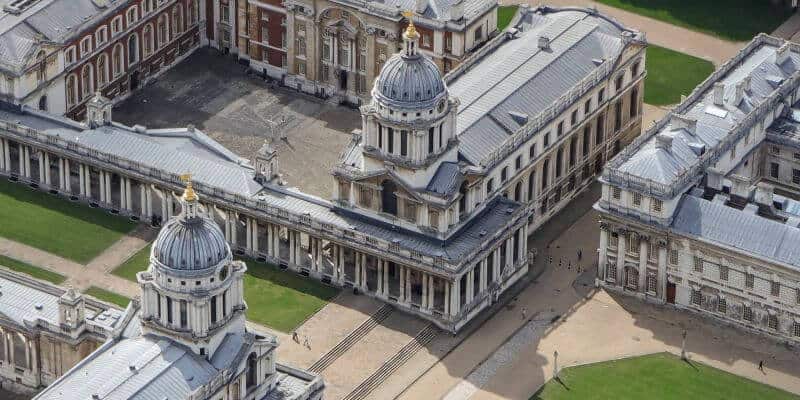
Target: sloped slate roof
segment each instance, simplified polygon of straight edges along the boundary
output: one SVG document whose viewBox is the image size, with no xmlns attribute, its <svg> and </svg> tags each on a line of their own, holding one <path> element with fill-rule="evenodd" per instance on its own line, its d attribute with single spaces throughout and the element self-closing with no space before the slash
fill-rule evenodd
<svg viewBox="0 0 800 400">
<path fill-rule="evenodd" d="M 449 162 L 443 162 L 439 167 L 427 186 L 426 190 L 439 195 L 447 197 L 453 194 L 458 190 L 458 186 L 463 178 L 457 163 Z"/>
<path fill-rule="evenodd" d="M 617 171 L 663 184 L 668 184 L 679 178 L 684 172 L 698 163 L 700 155 L 690 148 L 690 144 L 702 144 L 708 149 L 715 148 L 752 109 L 772 93 L 776 88 L 772 82 L 776 77 L 787 78 L 800 68 L 800 55 L 790 52 L 790 59 L 780 66 L 775 63 L 777 47 L 765 43 L 756 49 L 737 66 L 718 81 L 725 84 L 724 106 L 713 105 L 713 85 L 708 88 L 697 100 L 687 106 L 686 117 L 698 119 L 694 135 L 685 129 L 676 129 L 672 123 L 667 123 L 661 130 L 644 142 L 630 155 L 621 154 Z M 736 84 L 749 75 L 751 90 L 745 93 L 743 101 L 737 105 L 732 104 L 736 89 Z M 656 137 L 659 133 L 673 138 L 671 149 L 657 148 Z"/>
<path fill-rule="evenodd" d="M 521 31 L 515 39 L 507 39 L 499 46 L 486 54 L 464 73 L 448 84 L 449 93 L 461 100 L 457 120 L 457 126 L 460 143 L 459 149 L 461 157 L 474 164 L 478 164 L 481 158 L 498 148 L 506 138 L 522 126 L 511 116 L 511 112 L 528 114 L 532 119 L 579 82 L 599 67 L 593 60 L 604 59 L 613 63 L 624 46 L 621 36 L 622 29 L 603 17 L 588 11 L 545 9 L 543 14 L 531 12 L 524 14 L 516 28 Z M 538 47 L 538 39 L 541 35 L 550 39 L 549 49 L 543 50 Z"/>
<path fill-rule="evenodd" d="M 715 244 L 738 249 L 752 256 L 782 263 L 800 268 L 800 228 L 774 221 L 745 210 L 741 210 L 691 195 L 685 195 L 675 213 L 671 228 L 678 233 L 690 236 Z"/>
</svg>

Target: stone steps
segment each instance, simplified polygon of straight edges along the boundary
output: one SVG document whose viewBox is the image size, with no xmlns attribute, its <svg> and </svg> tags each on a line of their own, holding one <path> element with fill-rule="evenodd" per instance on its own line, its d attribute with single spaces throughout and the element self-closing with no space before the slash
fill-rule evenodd
<svg viewBox="0 0 800 400">
<path fill-rule="evenodd" d="M 434 324 L 428 324 L 408 343 L 374 372 L 347 395 L 342 400 L 363 400 L 374 390 L 381 385 L 384 381 L 422 348 L 437 336 L 440 331 Z"/>
<path fill-rule="evenodd" d="M 351 332 L 341 341 L 327 352 L 318 360 L 308 368 L 308 371 L 319 374 L 332 364 L 348 350 L 365 336 L 380 323 L 384 320 L 392 313 L 393 309 L 391 305 L 385 304 L 371 315 L 371 316 Z"/>
</svg>

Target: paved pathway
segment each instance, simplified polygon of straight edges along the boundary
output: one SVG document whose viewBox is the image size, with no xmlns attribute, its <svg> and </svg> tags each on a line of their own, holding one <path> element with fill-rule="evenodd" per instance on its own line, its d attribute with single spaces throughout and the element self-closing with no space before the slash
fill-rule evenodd
<svg viewBox="0 0 800 400">
<path fill-rule="evenodd" d="M 677 26 L 593 1 L 587 0 L 548 0 L 544 3 L 555 6 L 576 6 L 595 7 L 602 13 L 612 17 L 627 27 L 634 28 L 645 32 L 649 43 L 683 52 L 701 58 L 708 60 L 718 65 L 730 58 L 745 44 L 741 42 L 732 42 Z M 544 2 L 537 0 L 501 0 L 501 4 L 520 4 L 525 3 L 536 6 Z"/>
<path fill-rule="evenodd" d="M 93 271 L 108 273 L 137 253 L 155 239 L 158 231 L 144 224 L 139 224 L 133 231 L 123 237 L 101 253 L 87 264 L 86 268 Z"/>
<path fill-rule="evenodd" d="M 449 398 L 496 399 L 502 398 L 527 399 L 552 375 L 552 353 L 558 349 L 560 367 L 663 351 L 680 352 L 680 335 L 684 328 L 689 332 L 688 350 L 693 359 L 727 371 L 795 392 L 800 393 L 800 354 L 770 340 L 716 324 L 704 319 L 666 307 L 653 306 L 625 297 L 612 296 L 604 291 L 595 291 L 592 286 L 594 251 L 597 246 L 596 224 L 597 216 L 594 211 L 585 212 L 586 208 L 578 207 L 570 213 L 584 213 L 576 224 L 557 236 L 537 262 L 542 263 L 553 260 L 538 281 L 527 288 L 502 312 L 496 314 L 483 326 L 437 364 L 402 394 L 401 399 L 452 397 Z M 766 375 L 757 370 L 757 362 L 766 359 Z M 548 323 L 548 315 L 566 316 L 555 323 Z M 523 320 L 520 310 L 524 305 L 528 310 L 529 320 Z M 583 249 L 583 260 L 577 261 L 577 248 Z M 578 265 L 584 272 L 581 276 L 577 271 Z M 558 219 L 570 219 L 569 213 Z"/>
</svg>

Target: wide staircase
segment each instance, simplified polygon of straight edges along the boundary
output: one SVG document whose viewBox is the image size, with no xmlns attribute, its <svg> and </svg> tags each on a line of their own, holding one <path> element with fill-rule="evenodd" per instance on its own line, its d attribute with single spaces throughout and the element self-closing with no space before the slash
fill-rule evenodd
<svg viewBox="0 0 800 400">
<path fill-rule="evenodd" d="M 360 400 L 364 399 L 374 390 L 378 387 L 390 376 L 417 353 L 422 348 L 433 340 L 441 330 L 431 323 L 426 326 L 417 335 L 395 354 L 381 365 L 380 367 L 351 391 L 343 400 Z"/>
<path fill-rule="evenodd" d="M 392 305 L 385 304 L 371 315 L 368 319 L 361 323 L 358 327 L 348 334 L 345 338 L 332 348 L 307 369 L 311 372 L 319 374 L 327 368 L 365 336 L 374 328 L 388 317 L 392 313 L 393 309 Z"/>
</svg>

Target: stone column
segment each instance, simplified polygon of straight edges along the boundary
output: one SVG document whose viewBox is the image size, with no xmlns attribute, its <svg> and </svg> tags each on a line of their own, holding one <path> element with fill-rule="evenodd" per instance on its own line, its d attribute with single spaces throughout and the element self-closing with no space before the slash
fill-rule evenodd
<svg viewBox="0 0 800 400">
<path fill-rule="evenodd" d="M 107 202 L 106 193 L 106 186 L 105 171 L 101 170 L 99 172 L 99 183 L 100 199 L 99 199 L 101 203 L 105 203 Z"/>
<path fill-rule="evenodd" d="M 479 281 L 480 285 L 479 289 L 479 293 L 485 292 L 488 286 L 488 278 L 487 276 L 488 272 L 488 268 L 486 258 L 480 262 L 480 274 Z"/>
<path fill-rule="evenodd" d="M 451 296 L 451 308 L 450 306 L 451 315 L 457 315 L 460 311 L 460 291 L 461 277 L 456 277 L 456 279 L 452 284 L 453 286 L 450 294 Z"/>
<path fill-rule="evenodd" d="M 24 159 L 25 169 L 25 176 L 29 181 L 31 178 L 31 173 L 30 152 L 30 147 L 28 146 L 24 146 L 25 160 Z"/>
<path fill-rule="evenodd" d="M 422 285 L 421 308 L 426 310 L 429 306 L 428 305 L 428 274 L 424 272 L 422 274 Z"/>
<path fill-rule="evenodd" d="M 625 282 L 624 281 L 620 282 L 620 277 L 624 277 L 625 256 L 627 241 L 627 233 L 621 230 L 618 234 L 618 246 L 617 263 L 616 280 L 615 284 L 619 286 L 624 286 Z"/>
<path fill-rule="evenodd" d="M 58 160 L 59 181 L 58 186 L 58 187 L 60 191 L 65 191 L 65 167 L 64 169 L 65 160 L 62 156 Z"/>
<path fill-rule="evenodd" d="M 1 138 L 0 139 L 0 171 L 6 171 L 8 167 L 7 168 L 8 164 L 6 157 L 7 152 L 6 145 L 7 139 Z"/>
<path fill-rule="evenodd" d="M 225 220 L 224 222 L 225 230 L 224 232 L 226 241 L 231 244 L 232 232 L 231 213 L 227 211 L 225 213 Z"/>
<path fill-rule="evenodd" d="M 246 242 L 245 249 L 246 247 L 246 252 L 249 256 L 253 254 L 252 241 L 252 219 L 248 217 L 246 217 Z"/>
<path fill-rule="evenodd" d="M 153 213 L 152 206 L 152 190 L 153 190 L 151 185 L 146 186 L 146 210 L 145 215 L 146 219 L 151 217 Z"/>
<path fill-rule="evenodd" d="M 648 249 L 648 242 L 640 239 L 639 265 L 638 286 L 638 290 L 643 293 L 647 293 L 646 282 L 647 271 Z"/>
<path fill-rule="evenodd" d="M 374 28 L 367 28 L 366 45 L 367 49 L 365 70 L 367 75 L 365 75 L 367 87 L 365 90 L 368 94 L 371 90 L 375 77 L 375 63 L 376 65 L 375 47 L 376 37 Z"/>
<path fill-rule="evenodd" d="M 354 265 L 355 263 L 355 281 L 354 286 L 359 287 L 361 286 L 361 253 L 357 252 L 354 252 L 355 256 Z"/>
<path fill-rule="evenodd" d="M 120 179 L 120 187 L 119 191 L 120 195 L 120 209 L 122 210 L 126 210 L 128 209 L 128 205 L 127 201 L 128 197 L 126 194 L 126 186 L 125 181 L 126 183 L 127 178 L 121 176 Z"/>
<path fill-rule="evenodd" d="M 106 185 L 106 201 L 113 207 L 112 187 L 111 182 L 112 173 L 111 172 L 107 172 L 105 173 Z"/>
<path fill-rule="evenodd" d="M 251 225 L 252 223 L 252 231 L 253 229 L 252 238 L 252 245 L 254 253 L 254 254 L 258 255 L 259 253 L 259 247 L 258 226 L 258 221 L 255 219 L 253 219 Z"/>
<path fill-rule="evenodd" d="M 499 281 L 500 273 L 502 266 L 500 266 L 500 247 L 496 248 L 498 249 L 493 250 L 490 256 L 493 257 L 493 282 L 497 282 Z"/>
<path fill-rule="evenodd" d="M 428 275 L 429 279 L 428 278 L 429 283 L 428 296 L 429 296 L 428 303 L 428 308 L 430 309 L 434 309 L 435 303 L 435 280 L 434 282 L 435 277 L 432 275 Z"/>
<path fill-rule="evenodd" d="M 125 202 L 125 209 L 129 211 L 133 211 L 132 200 L 132 192 L 131 190 L 132 186 L 130 178 L 125 178 L 125 195 L 126 193 Z"/>
<path fill-rule="evenodd" d="M 665 243 L 659 243 L 658 250 L 658 288 L 659 292 L 658 294 L 658 298 L 666 302 L 667 274 L 667 249 Z"/>
<path fill-rule="evenodd" d="M 471 303 L 474 298 L 474 293 L 475 295 L 474 288 L 474 265 L 472 269 L 467 273 L 467 290 L 466 303 Z"/>
<path fill-rule="evenodd" d="M 161 216 L 164 223 L 169 218 L 169 214 L 168 207 L 169 201 L 168 197 L 171 196 L 168 192 L 167 190 L 160 190 L 161 196 L 161 207 L 162 211 Z"/>
<path fill-rule="evenodd" d="M 2 146 L 3 144 L 4 150 L 4 156 L 5 170 L 10 171 L 11 169 L 11 158 L 10 145 L 8 139 L 3 139 Z"/>
<path fill-rule="evenodd" d="M 383 269 L 383 294 L 386 298 L 387 297 L 389 296 L 389 263 L 385 261 L 384 260 Z"/>
<path fill-rule="evenodd" d="M 399 295 L 398 302 L 402 303 L 406 302 L 406 277 L 407 271 L 405 266 L 400 266 L 399 279 Z"/>
<path fill-rule="evenodd" d="M 450 308 L 451 304 L 450 293 L 450 286 L 453 284 L 450 282 L 445 282 L 444 306 L 444 315 L 450 315 Z"/>
<path fill-rule="evenodd" d="M 165 191 L 165 192 L 167 204 L 167 218 L 171 218 L 173 216 L 174 212 L 174 198 L 173 193 L 169 190 Z M 235 237 L 235 233 L 234 231 L 234 235 Z"/>
<path fill-rule="evenodd" d="M 39 184 L 45 186 L 47 185 L 47 180 L 46 158 L 47 160 L 46 152 L 40 150 L 38 159 L 39 169 Z"/>
<path fill-rule="evenodd" d="M 598 251 L 598 259 L 597 274 L 597 278 L 600 282 L 605 281 L 606 275 L 607 256 L 608 240 L 608 228 L 602 224 L 600 227 L 600 241 Z"/>
<path fill-rule="evenodd" d="M 376 285 L 376 294 L 382 297 L 383 293 L 383 276 L 384 278 L 383 263 L 384 263 L 382 259 L 378 259 L 376 263 L 377 276 Z"/>
<path fill-rule="evenodd" d="M 50 162 L 50 156 L 48 152 L 43 152 L 44 157 L 43 168 L 42 168 L 44 176 L 44 182 L 48 187 L 51 185 Z M 40 170 L 40 174 L 42 173 Z"/>
<path fill-rule="evenodd" d="M 86 169 L 84 164 L 79 164 L 79 194 L 84 197 L 86 196 L 86 186 L 85 171 Z"/>
</svg>

